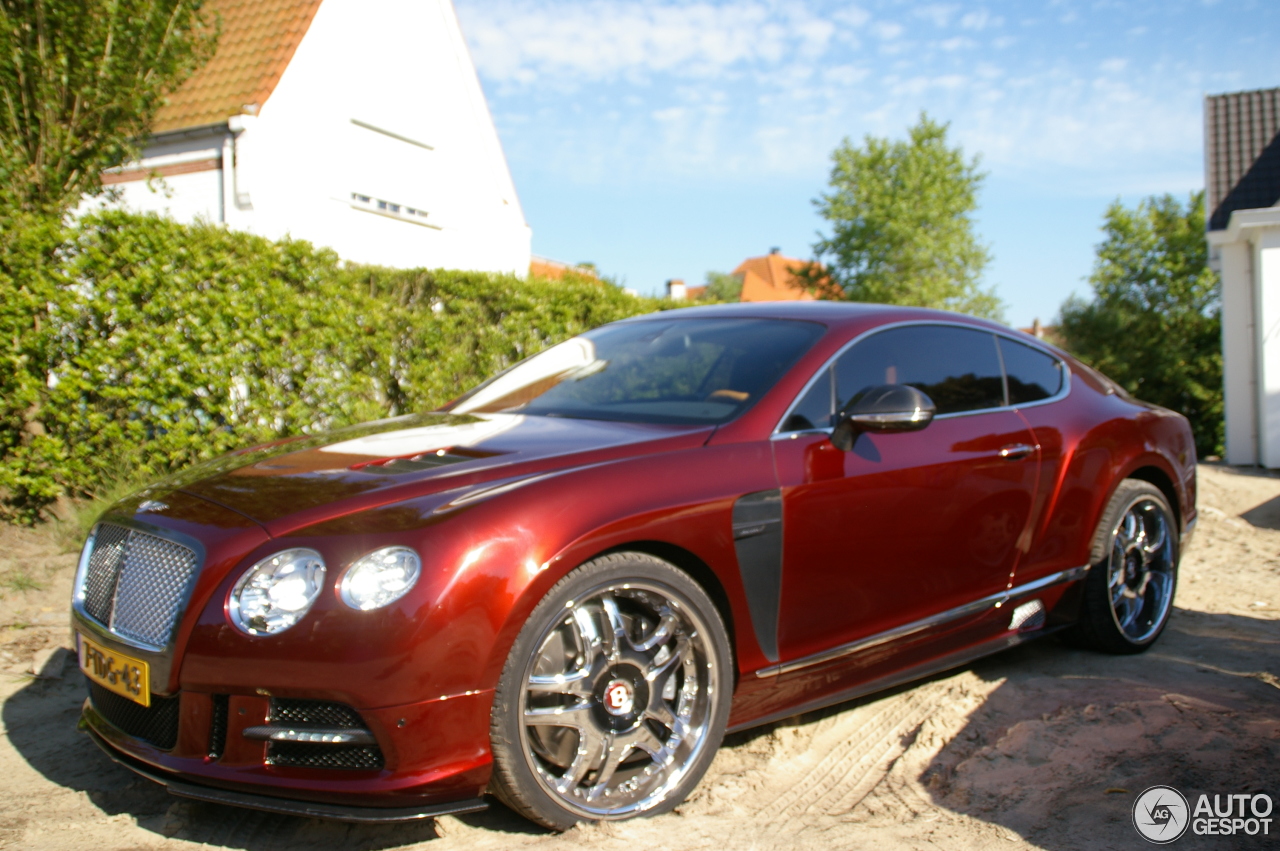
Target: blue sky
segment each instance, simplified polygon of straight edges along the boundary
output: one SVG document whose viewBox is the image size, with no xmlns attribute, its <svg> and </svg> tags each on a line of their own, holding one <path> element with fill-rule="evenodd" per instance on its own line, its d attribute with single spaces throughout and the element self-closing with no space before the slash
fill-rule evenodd
<svg viewBox="0 0 1280 851">
<path fill-rule="evenodd" d="M 994 256 L 984 278 L 1005 301 L 1007 322 L 1050 321 L 1071 292 L 1085 294 L 1104 207 L 1116 197 L 1130 204 L 1151 193 L 1187 193 L 1203 186 L 1202 100 L 1205 94 L 1280 86 L 1280 2 L 1247 0 L 1130 2 L 919 3 L 740 0 L 682 3 L 653 0 L 454 0 L 530 224 L 535 254 L 570 262 L 591 261 L 641 292 L 657 293 L 668 277 L 699 284 L 708 270 L 729 271 L 742 260 L 778 246 L 786 255 L 808 258 L 822 222 L 810 201 L 826 187 L 830 153 L 843 137 L 902 136 L 922 110 L 951 125 L 951 136 L 987 172 L 976 228 Z"/>
</svg>

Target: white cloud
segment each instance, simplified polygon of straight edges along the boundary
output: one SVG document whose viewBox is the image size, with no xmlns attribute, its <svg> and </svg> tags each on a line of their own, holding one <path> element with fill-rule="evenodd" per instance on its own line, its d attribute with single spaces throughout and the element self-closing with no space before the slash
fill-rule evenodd
<svg viewBox="0 0 1280 851">
<path fill-rule="evenodd" d="M 1123 44 L 1079 53 L 1066 45 L 1052 16 L 1037 23 L 1053 37 L 1022 27 L 1016 39 L 1001 31 L 1005 20 L 984 8 L 941 3 L 920 6 L 895 20 L 873 17 L 858 6 L 831 10 L 814 0 L 733 0 L 679 4 L 655 0 L 457 0 L 469 41 L 501 127 L 521 128 L 503 137 L 511 157 L 577 180 L 790 175 L 825 171 L 829 152 L 842 136 L 902 135 L 923 109 L 952 125 L 953 135 L 969 154 L 982 154 L 985 169 L 1033 182 L 1064 173 L 1092 174 L 1100 184 L 1146 173 L 1181 173 L 1185 161 L 1197 159 L 1201 133 L 1199 91 L 1232 88 L 1231 82 L 1185 78 L 1127 54 Z M 1114 29 L 1123 39 L 1128 26 Z"/>
<path fill-rule="evenodd" d="M 985 9 L 967 13 L 960 19 L 960 25 L 963 29 L 977 31 L 981 31 L 991 27 L 997 27 L 1003 24 L 1003 19 L 997 16 L 992 15 Z"/>
<path fill-rule="evenodd" d="M 856 6 L 851 6 L 835 12 L 832 16 L 833 20 L 847 25 L 856 28 L 860 27 L 867 23 L 871 16 L 868 12 Z"/>
<path fill-rule="evenodd" d="M 868 69 L 851 65 L 839 65 L 823 69 L 822 76 L 825 82 L 840 86 L 851 86 L 865 80 L 870 74 Z"/>
<path fill-rule="evenodd" d="M 952 18 L 959 10 L 960 6 L 952 4 L 933 4 L 917 8 L 912 12 L 915 16 L 932 22 L 936 27 L 943 28 L 948 26 Z"/>
<path fill-rule="evenodd" d="M 891 41 L 900 37 L 906 29 L 900 24 L 892 22 L 883 21 L 873 24 L 870 28 L 873 34 L 879 38 L 886 41 Z"/>
<path fill-rule="evenodd" d="M 635 0 L 589 0 L 580 4 L 527 0 L 509 0 L 480 8 L 461 4 L 459 10 L 478 70 L 484 78 L 502 84 L 528 85 L 548 78 L 577 83 L 659 74 L 710 78 L 757 65 L 775 65 L 798 56 L 813 61 L 825 53 L 837 24 L 808 11 L 803 5 L 782 6 L 746 0 L 717 5 L 708 2 L 685 4 L 642 2 Z"/>
</svg>

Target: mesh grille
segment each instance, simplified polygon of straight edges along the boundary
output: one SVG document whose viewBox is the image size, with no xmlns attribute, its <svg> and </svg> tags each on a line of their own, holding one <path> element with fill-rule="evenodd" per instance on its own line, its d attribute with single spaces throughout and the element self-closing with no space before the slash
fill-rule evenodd
<svg viewBox="0 0 1280 851">
<path fill-rule="evenodd" d="M 91 681 L 87 681 L 93 706 L 104 719 L 129 736 L 145 741 L 163 750 L 171 750 L 177 742 L 179 719 L 179 699 L 177 695 L 167 698 L 151 695 L 151 707 L 145 707 L 112 692 Z"/>
<path fill-rule="evenodd" d="M 225 694 L 215 694 L 213 698 L 213 709 L 210 727 L 210 738 L 208 754 L 211 758 L 219 758 L 225 750 L 227 732 L 229 705 L 229 696 Z"/>
<path fill-rule="evenodd" d="M 384 758 L 377 745 L 340 745 L 274 741 L 269 743 L 266 762 L 271 765 L 316 768 L 356 770 L 378 770 L 384 766 Z"/>
<path fill-rule="evenodd" d="M 273 741 L 268 744 L 267 763 L 273 765 L 314 768 L 360 770 L 378 770 L 384 766 L 384 757 L 378 745 L 339 745 L 324 743 Z M 270 721 L 296 726 L 300 729 L 309 726 L 365 730 L 364 722 L 355 710 L 344 704 L 317 700 L 276 698 L 271 701 Z"/>
<path fill-rule="evenodd" d="M 353 709 L 343 704 L 316 700 L 275 698 L 271 702 L 271 721 L 291 724 L 346 728 L 364 728 L 364 724 L 358 713 Z"/>
<path fill-rule="evenodd" d="M 87 572 L 84 581 L 84 605 L 89 615 L 104 624 L 109 622 L 121 563 L 123 559 L 125 542 L 130 532 L 125 528 L 108 524 L 102 524 L 95 535 Z"/>
<path fill-rule="evenodd" d="M 198 566 L 195 552 L 177 543 L 140 531 L 105 523 L 98 527 L 84 580 L 84 605 L 87 613 L 122 637 L 156 646 L 167 644 L 186 601 L 185 593 Z"/>
</svg>

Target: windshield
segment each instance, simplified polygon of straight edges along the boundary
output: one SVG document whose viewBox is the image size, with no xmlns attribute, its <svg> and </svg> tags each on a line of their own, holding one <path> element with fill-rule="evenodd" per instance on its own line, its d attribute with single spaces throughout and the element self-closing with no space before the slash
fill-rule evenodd
<svg viewBox="0 0 1280 851">
<path fill-rule="evenodd" d="M 461 397 L 447 409 L 456 414 L 511 412 L 526 414 L 650 423 L 681 424 L 721 423 L 731 419 L 763 395 L 821 335 L 824 327 L 812 322 L 768 319 L 676 319 L 618 323 L 601 327 L 553 347 L 516 365 Z"/>
</svg>

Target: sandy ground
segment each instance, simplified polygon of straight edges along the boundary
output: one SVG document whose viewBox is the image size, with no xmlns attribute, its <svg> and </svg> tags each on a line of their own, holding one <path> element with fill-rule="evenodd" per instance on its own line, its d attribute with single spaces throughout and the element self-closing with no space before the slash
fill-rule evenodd
<svg viewBox="0 0 1280 851">
<path fill-rule="evenodd" d="M 702 784 L 676 814 L 549 835 L 494 804 L 488 812 L 415 825 L 363 828 L 181 801 L 109 762 L 75 726 L 84 689 L 67 653 L 66 608 L 75 556 L 59 552 L 49 533 L 0 528 L 0 692 L 5 741 L 0 742 L 0 849 L 175 849 L 201 846 L 259 851 L 310 848 L 389 849 L 626 849 L 876 848 L 880 851 L 923 848 L 1133 849 L 1146 846 L 1129 823 L 1135 794 L 1152 785 L 1169 784 L 1189 795 L 1266 792 L 1280 805 L 1280 477 L 1207 464 L 1201 468 L 1201 526 L 1183 561 L 1176 611 L 1158 647 L 1139 657 L 1113 658 L 1072 649 L 1052 639 L 1026 645 L 916 685 L 730 737 Z M 1280 818 L 1267 838 L 1183 836 L 1179 848 L 1280 848 Z"/>
</svg>

